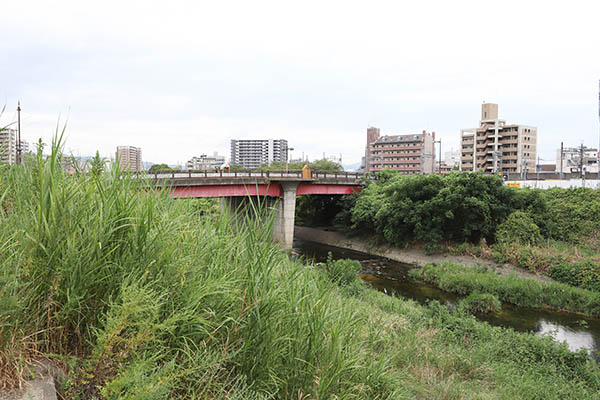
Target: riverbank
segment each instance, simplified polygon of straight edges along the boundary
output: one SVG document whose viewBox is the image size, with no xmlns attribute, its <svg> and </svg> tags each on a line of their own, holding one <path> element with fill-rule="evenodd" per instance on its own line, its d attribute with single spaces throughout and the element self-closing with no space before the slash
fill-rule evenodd
<svg viewBox="0 0 600 400">
<path fill-rule="evenodd" d="M 398 248 L 387 245 L 375 246 L 366 239 L 358 237 L 348 237 L 342 233 L 321 228 L 312 228 L 299 226 L 295 226 L 294 235 L 303 240 L 309 241 L 352 250 L 387 258 L 395 261 L 420 267 L 424 266 L 431 263 L 438 263 L 449 262 L 472 267 L 485 266 L 493 270 L 500 275 L 508 275 L 515 272 L 519 277 L 533 279 L 539 281 L 552 281 L 548 277 L 537 275 L 511 264 L 498 264 L 486 259 L 469 256 L 465 256 L 446 254 L 427 254 L 424 249 L 408 248 Z"/>
<path fill-rule="evenodd" d="M 552 339 L 492 326 L 479 321 L 465 311 L 434 301 L 424 304 L 374 291 L 356 278 L 357 263 L 346 260 L 328 260 L 326 265 L 296 262 L 272 240 L 272 220 L 251 217 L 241 223 L 229 214 L 204 215 L 194 199 L 171 200 L 165 191 L 157 194 L 113 165 L 108 173 L 96 162 L 87 174 L 67 175 L 62 169 L 60 143 L 54 143 L 49 157 L 26 158 L 24 166 L 0 166 L 0 291 L 0 389 L 14 387 L 32 375 L 27 366 L 40 357 L 65 368 L 60 397 L 88 399 L 154 398 L 243 399 L 418 399 L 599 398 L 600 369 L 585 351 L 572 352 Z"/>
</svg>

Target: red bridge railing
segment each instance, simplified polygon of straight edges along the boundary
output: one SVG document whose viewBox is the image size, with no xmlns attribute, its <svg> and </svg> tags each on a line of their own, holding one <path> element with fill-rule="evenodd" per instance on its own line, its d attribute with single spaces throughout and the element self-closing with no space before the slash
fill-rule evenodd
<svg viewBox="0 0 600 400">
<path fill-rule="evenodd" d="M 158 180 L 163 179 L 179 179 L 204 178 L 208 179 L 223 178 L 238 178 L 242 179 L 247 178 L 282 178 L 303 180 L 302 171 L 261 171 L 251 170 L 226 172 L 222 170 L 217 171 L 195 170 L 190 170 L 186 171 L 156 171 L 152 173 L 138 173 L 137 175 L 142 178 Z M 310 180 L 332 179 L 356 180 L 363 178 L 363 174 L 357 172 L 337 171 L 311 171 L 311 175 Z"/>
</svg>

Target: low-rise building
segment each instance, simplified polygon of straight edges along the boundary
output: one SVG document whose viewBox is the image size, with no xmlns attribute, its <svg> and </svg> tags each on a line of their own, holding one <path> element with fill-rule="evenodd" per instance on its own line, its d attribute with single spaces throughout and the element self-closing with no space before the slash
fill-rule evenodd
<svg viewBox="0 0 600 400">
<path fill-rule="evenodd" d="M 425 131 L 419 134 L 391 135 L 386 135 L 380 136 L 380 129 L 371 127 L 367 129 L 367 143 L 365 161 L 365 173 L 376 172 L 385 169 L 393 169 L 405 174 L 426 174 L 434 172 L 435 156 L 434 145 L 435 147 L 435 132 L 429 133 Z"/>
<path fill-rule="evenodd" d="M 582 172 L 583 175 L 592 173 L 597 174 L 598 172 L 598 149 L 594 148 L 590 148 L 583 146 L 577 147 L 573 147 L 563 148 L 561 153 L 561 148 L 557 149 L 556 164 L 556 171 L 567 173 L 577 173 Z"/>
<path fill-rule="evenodd" d="M 186 170 L 199 170 L 204 171 L 222 167 L 225 163 L 225 156 L 218 155 L 215 151 L 212 156 L 210 156 L 203 154 L 198 157 L 192 157 L 186 164 Z"/>
<path fill-rule="evenodd" d="M 523 172 L 535 172 L 537 149 L 537 128 L 532 126 L 517 124 L 507 124 L 506 121 L 498 118 L 498 104 L 484 103 L 481 109 L 481 120 L 478 128 L 461 129 L 461 159 L 460 168 L 464 171 L 482 171 L 490 173 L 504 172 L 508 173 Z"/>
<path fill-rule="evenodd" d="M 455 166 L 458 168 L 460 165 L 460 160 L 461 154 L 460 150 L 449 150 L 451 151 L 446 151 L 444 154 L 443 163 L 448 166 L 454 167 Z"/>
</svg>

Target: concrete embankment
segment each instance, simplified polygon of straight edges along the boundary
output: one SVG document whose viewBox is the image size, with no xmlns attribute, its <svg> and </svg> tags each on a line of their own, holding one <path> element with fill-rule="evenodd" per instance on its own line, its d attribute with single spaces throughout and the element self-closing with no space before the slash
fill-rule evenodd
<svg viewBox="0 0 600 400">
<path fill-rule="evenodd" d="M 295 226 L 294 234 L 297 238 L 331 246 L 343 248 L 387 258 L 396 261 L 421 267 L 429 263 L 437 263 L 447 261 L 468 266 L 479 266 L 483 265 L 494 268 L 498 274 L 505 275 L 514 272 L 522 277 L 545 281 L 550 280 L 549 278 L 536 275 L 510 264 L 499 265 L 489 260 L 468 256 L 464 256 L 445 254 L 427 254 L 423 249 L 407 248 L 398 248 L 385 245 L 381 246 L 375 246 L 369 243 L 368 239 L 357 237 L 347 237 L 343 233 L 317 228 L 312 228 Z"/>
</svg>

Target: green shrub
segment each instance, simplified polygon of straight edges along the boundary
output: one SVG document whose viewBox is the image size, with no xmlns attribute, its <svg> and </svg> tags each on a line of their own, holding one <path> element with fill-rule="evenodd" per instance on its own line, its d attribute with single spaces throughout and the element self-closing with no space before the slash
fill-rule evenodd
<svg viewBox="0 0 600 400">
<path fill-rule="evenodd" d="M 557 281 L 566 283 L 573 286 L 577 286 L 594 291 L 600 292 L 600 265 L 590 260 L 580 260 L 582 261 L 570 262 L 562 261 L 555 264 L 549 269 L 549 276 Z"/>
<path fill-rule="evenodd" d="M 521 211 L 515 211 L 510 214 L 506 220 L 498 226 L 496 237 L 496 241 L 500 243 L 514 243 L 514 242 L 527 245 L 535 245 L 541 242 L 542 238 L 539 227 L 533 222 L 533 220 L 528 213 Z"/>
<path fill-rule="evenodd" d="M 501 310 L 501 303 L 498 298 L 494 295 L 486 293 L 472 293 L 464 299 L 460 301 L 459 305 L 465 309 L 472 313 L 493 313 L 497 312 Z"/>
<path fill-rule="evenodd" d="M 330 252 L 326 266 L 327 276 L 331 281 L 341 287 L 347 286 L 357 280 L 357 275 L 362 269 L 361 263 L 356 260 L 346 259 L 332 260 Z"/>
<path fill-rule="evenodd" d="M 545 223 L 545 235 L 550 238 L 562 241 L 566 241 L 574 243 L 583 239 L 586 239 L 600 231 L 600 191 L 589 188 L 573 188 L 565 189 L 556 188 L 543 191 L 543 195 L 547 204 L 547 210 L 543 216 Z"/>
<path fill-rule="evenodd" d="M 431 174 L 407 176 L 394 173 L 378 174 L 378 180 L 369 184 L 358 196 L 355 202 L 349 204 L 352 224 L 349 229 L 355 232 L 367 232 L 381 236 L 389 243 L 398 245 L 415 240 L 435 244 L 444 241 L 480 243 L 481 238 L 493 243 L 496 228 L 514 211 L 521 209 L 533 215 L 544 210 L 544 202 L 537 191 L 525 190 L 521 192 L 505 186 L 499 177 L 478 173 L 456 172 L 445 176 Z M 343 215 L 347 214 L 348 210 L 343 210 Z"/>
</svg>

